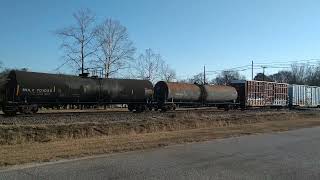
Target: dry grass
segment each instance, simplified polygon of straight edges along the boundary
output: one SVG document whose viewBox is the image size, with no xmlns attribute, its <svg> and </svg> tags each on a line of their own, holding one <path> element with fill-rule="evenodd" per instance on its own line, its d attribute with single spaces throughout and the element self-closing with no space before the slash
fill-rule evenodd
<svg viewBox="0 0 320 180">
<path fill-rule="evenodd" d="M 193 113 L 169 119 L 156 119 L 152 122 L 135 122 L 123 124 L 119 123 L 103 125 L 104 124 L 68 124 L 64 126 L 29 125 L 32 127 L 17 126 L 17 130 L 11 127 L 12 134 L 18 134 L 14 140 L 9 138 L 6 140 L 15 143 L 7 144 L 0 145 L 0 166 L 4 166 L 32 162 L 41 162 L 76 157 L 116 152 L 120 152 L 159 147 L 173 144 L 198 141 L 203 141 L 217 138 L 221 138 L 241 135 L 246 134 L 262 133 L 276 131 L 283 131 L 292 129 L 316 126 L 320 125 L 319 113 L 310 112 L 294 113 L 281 113 L 262 113 L 235 115 L 222 115 L 217 117 L 210 114 L 201 114 Z M 93 130 L 98 127 L 100 130 Z M 44 142 L 42 140 L 50 138 Z M 64 130 L 56 130 L 60 128 Z M 29 136 L 25 135 L 29 132 Z M 38 132 L 43 132 L 44 134 Z"/>
<path fill-rule="evenodd" d="M 268 112 L 234 113 L 222 113 L 218 114 L 210 112 L 186 112 L 186 113 L 159 115 L 149 115 L 136 117 L 123 121 L 108 121 L 108 119 L 96 121 L 91 119 L 86 122 L 57 123 L 43 124 L 41 122 L 25 124 L 24 123 L 6 124 L 0 125 L 0 145 L 7 145 L 22 144 L 36 142 L 44 143 L 46 142 L 59 141 L 65 139 L 76 139 L 97 137 L 106 136 L 132 134 L 138 134 L 173 131 L 210 127 L 218 127 L 231 126 L 235 125 L 271 121 L 276 118 L 279 121 L 286 119 L 293 119 L 307 116 L 307 113 L 287 112 Z M 320 117 L 318 112 L 312 112 L 310 116 L 316 116 Z"/>
</svg>

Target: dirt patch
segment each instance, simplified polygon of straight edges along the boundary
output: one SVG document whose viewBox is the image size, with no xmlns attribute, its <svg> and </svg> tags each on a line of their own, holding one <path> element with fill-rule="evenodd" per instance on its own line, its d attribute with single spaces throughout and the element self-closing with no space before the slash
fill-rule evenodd
<svg viewBox="0 0 320 180">
<path fill-rule="evenodd" d="M 226 113 L 222 114 L 189 112 L 191 113 L 172 114 L 150 117 L 153 121 L 147 120 L 135 120 L 131 122 L 126 121 L 101 123 L 97 122 L 62 124 L 0 125 L 0 136 L 2 145 L 0 145 L 0 166 L 4 166 L 32 162 L 38 162 L 49 161 L 67 158 L 87 156 L 90 155 L 108 153 L 160 147 L 172 144 L 208 140 L 212 139 L 276 131 L 284 131 L 292 129 L 316 126 L 320 126 L 320 116 L 319 112 L 265 112 L 230 114 Z"/>
</svg>

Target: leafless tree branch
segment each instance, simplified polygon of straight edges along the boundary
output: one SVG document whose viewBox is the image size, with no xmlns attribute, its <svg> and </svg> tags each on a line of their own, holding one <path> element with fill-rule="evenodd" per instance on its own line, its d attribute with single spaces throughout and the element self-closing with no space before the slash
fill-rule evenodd
<svg viewBox="0 0 320 180">
<path fill-rule="evenodd" d="M 121 25 L 119 21 L 114 20 L 110 19 L 106 19 L 102 24 L 98 26 L 95 32 L 95 35 L 99 45 L 99 60 L 97 63 L 98 66 L 103 68 L 105 73 L 105 78 L 108 78 L 118 72 L 119 70 L 127 68 L 126 65 L 129 61 L 133 59 L 133 56 L 136 50 L 129 38 L 129 36 L 125 27 Z"/>
<path fill-rule="evenodd" d="M 139 56 L 135 63 L 133 67 L 134 69 L 134 73 L 135 77 L 142 79 L 149 80 L 154 83 L 162 78 L 161 75 L 161 65 L 164 63 L 160 54 L 158 54 L 154 53 L 151 49 L 146 49 L 144 53 Z"/>
<path fill-rule="evenodd" d="M 65 60 L 75 69 L 81 69 L 81 73 L 83 73 L 85 64 L 88 57 L 93 55 L 97 49 L 94 40 L 95 34 L 94 29 L 95 15 L 88 9 L 82 9 L 73 14 L 76 23 L 73 25 L 56 31 L 55 33 L 62 41 L 61 47 L 64 51 L 66 59 Z"/>
</svg>

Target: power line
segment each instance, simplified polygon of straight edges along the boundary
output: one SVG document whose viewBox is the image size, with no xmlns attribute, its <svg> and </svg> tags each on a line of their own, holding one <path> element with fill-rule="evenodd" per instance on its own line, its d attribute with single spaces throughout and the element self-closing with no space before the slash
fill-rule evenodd
<svg viewBox="0 0 320 180">
<path fill-rule="evenodd" d="M 254 63 L 254 65 L 250 64 L 242 66 L 240 66 L 232 68 L 216 70 L 210 70 L 205 72 L 214 73 L 219 73 L 223 71 L 245 71 L 253 68 L 254 69 L 262 69 L 262 66 L 268 68 L 291 68 L 292 65 L 303 66 L 301 65 L 306 65 L 306 64 L 310 66 L 318 65 L 320 63 L 320 59 L 307 59 L 303 60 L 298 60 L 286 61 L 281 61 L 275 62 L 277 61 L 266 63 Z M 252 68 L 249 68 L 250 67 Z"/>
<path fill-rule="evenodd" d="M 211 70 L 205 71 L 206 73 L 206 75 L 210 75 L 210 76 L 219 74 L 224 71 L 233 71 L 242 72 L 246 71 L 251 70 L 252 72 L 251 76 L 253 76 L 253 70 L 260 70 L 262 69 L 264 75 L 266 67 L 267 68 L 270 69 L 287 69 L 292 68 L 293 65 L 298 67 L 302 67 L 307 65 L 309 67 L 318 67 L 320 64 L 320 59 L 304 59 L 300 60 L 282 61 L 263 62 L 253 63 L 253 60 L 251 64 L 229 68 L 217 70 Z"/>
<path fill-rule="evenodd" d="M 309 64 L 307 63 L 320 63 L 320 59 L 305 59 L 301 60 L 297 60 L 285 61 L 280 61 L 268 62 L 254 63 L 259 65 L 274 64 L 287 64 L 285 65 L 298 63 L 300 64 L 301 63 L 305 64 L 305 63 Z"/>
<path fill-rule="evenodd" d="M 234 71 L 243 72 L 251 70 L 255 70 L 274 69 L 287 69 L 292 68 L 292 64 L 298 67 L 302 67 L 303 66 L 308 65 L 308 67 L 317 67 L 320 63 L 320 59 L 303 59 L 301 60 L 281 61 L 277 61 L 273 60 L 272 62 L 262 62 L 257 61 L 257 63 L 233 67 L 224 69 L 212 70 L 205 70 L 206 78 L 209 76 L 213 76 L 219 74 L 224 71 Z M 177 75 L 177 79 L 189 79 L 193 77 L 193 76 L 198 74 L 190 75 L 192 74 L 179 74 L 181 75 Z M 253 61 L 256 62 L 256 60 Z"/>
<path fill-rule="evenodd" d="M 215 72 L 228 71 L 239 70 L 240 68 L 240 70 L 248 67 L 252 65 L 244 65 L 246 66 L 241 66 L 227 69 L 215 70 L 210 70 L 205 72 Z"/>
</svg>

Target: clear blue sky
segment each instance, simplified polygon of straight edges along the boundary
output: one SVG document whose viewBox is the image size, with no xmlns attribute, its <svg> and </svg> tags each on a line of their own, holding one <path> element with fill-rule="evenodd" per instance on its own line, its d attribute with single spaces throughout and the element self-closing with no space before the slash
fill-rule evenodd
<svg viewBox="0 0 320 180">
<path fill-rule="evenodd" d="M 77 0 L 0 0 L 0 59 L 5 66 L 19 68 L 26 67 L 34 71 L 51 72 L 62 63 L 61 57 L 62 53 L 59 49 L 59 39 L 53 35 L 52 31 L 73 24 L 72 13 L 81 8 L 88 8 L 95 12 L 99 21 L 106 17 L 111 17 L 118 20 L 126 27 L 140 54 L 145 48 L 151 48 L 160 53 L 169 64 L 177 71 L 178 77 L 182 78 L 190 76 L 201 71 L 204 63 L 208 70 L 217 70 L 250 64 L 252 60 L 259 62 L 268 62 L 320 58 L 320 0 L 314 0 L 133 0 L 100 0 L 81 1 Z"/>
</svg>

